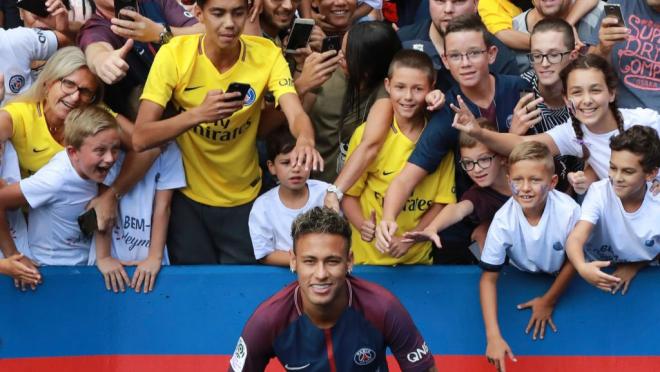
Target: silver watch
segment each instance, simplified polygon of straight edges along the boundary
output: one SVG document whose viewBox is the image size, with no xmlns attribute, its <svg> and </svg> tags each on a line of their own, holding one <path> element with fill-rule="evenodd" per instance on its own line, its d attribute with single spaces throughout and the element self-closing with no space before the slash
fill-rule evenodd
<svg viewBox="0 0 660 372">
<path fill-rule="evenodd" d="M 329 186 L 326 191 L 329 193 L 335 193 L 339 201 L 341 201 L 343 197 L 343 192 L 335 185 L 333 184 Z"/>
</svg>

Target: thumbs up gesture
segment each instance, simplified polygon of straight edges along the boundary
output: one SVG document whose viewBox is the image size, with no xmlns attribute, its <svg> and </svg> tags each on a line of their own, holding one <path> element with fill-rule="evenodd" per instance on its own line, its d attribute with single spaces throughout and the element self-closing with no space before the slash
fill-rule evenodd
<svg viewBox="0 0 660 372">
<path fill-rule="evenodd" d="M 101 62 L 97 70 L 97 73 L 101 80 L 107 84 L 115 84 L 126 76 L 129 66 L 125 59 L 127 55 L 133 47 L 133 39 L 128 39 L 122 47 L 113 51 L 109 52 Z"/>
<path fill-rule="evenodd" d="M 366 242 L 370 242 L 374 239 L 375 235 L 376 227 L 376 212 L 372 209 L 369 219 L 365 219 L 360 227 L 361 239 Z"/>
</svg>

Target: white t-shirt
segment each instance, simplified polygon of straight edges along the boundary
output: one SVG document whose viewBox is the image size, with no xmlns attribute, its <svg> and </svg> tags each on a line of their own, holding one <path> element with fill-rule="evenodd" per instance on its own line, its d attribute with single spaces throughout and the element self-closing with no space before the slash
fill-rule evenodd
<svg viewBox="0 0 660 372">
<path fill-rule="evenodd" d="M 494 271 L 500 270 L 508 256 L 511 264 L 523 271 L 532 272 L 556 273 L 560 270 L 565 258 L 565 242 L 577 221 L 580 215 L 580 207 L 570 196 L 555 190 L 551 190 L 548 195 L 545 207 L 539 223 L 535 226 L 531 226 L 524 215 L 521 206 L 511 197 L 496 213 L 490 226 L 481 258 L 481 265 L 485 270 Z"/>
<path fill-rule="evenodd" d="M 9 225 L 10 232 L 17 250 L 28 258 L 33 259 L 29 249 L 28 240 L 28 236 L 27 225 L 21 209 L 16 210 L 6 210 L 7 221 Z M 10 141 L 4 142 L 4 151 L 0 159 L 0 177 L 7 185 L 15 183 L 20 180 L 20 173 L 18 159 L 16 152 Z M 0 250 L 0 259 L 5 257 Z"/>
<path fill-rule="evenodd" d="M 10 99 L 23 92 L 32 85 L 33 79 L 30 66 L 32 61 L 37 60 L 47 60 L 57 49 L 58 45 L 55 33 L 51 31 L 20 27 L 7 30 L 0 28 L 0 57 L 2 61 L 0 64 L 0 72 L 4 74 L 5 80 L 5 95 L 4 100 L 0 100 L 0 106 Z"/>
<path fill-rule="evenodd" d="M 591 236 L 584 248 L 586 259 L 591 260 L 603 260 L 617 262 L 627 262 L 652 261 L 660 252 L 660 224 L 658 220 L 660 216 L 660 196 L 653 196 L 651 192 L 646 192 L 645 197 L 640 207 L 637 211 L 629 213 L 624 210 L 621 201 L 616 195 L 610 182 L 607 178 L 592 184 L 582 204 L 582 213 L 580 218 L 595 225 Z"/>
<path fill-rule="evenodd" d="M 82 178 L 75 170 L 65 150 L 55 155 L 49 162 L 33 175 L 20 181 L 20 188 L 30 207 L 28 221 L 28 232 L 30 249 L 36 262 L 41 265 L 87 265 L 91 239 L 84 236 L 80 230 L 77 220 L 78 216 L 84 212 L 86 205 L 98 194 L 98 184 L 92 180 Z"/>
<path fill-rule="evenodd" d="M 186 180 L 180 151 L 176 143 L 171 142 L 156 160 L 140 182 L 135 185 L 129 192 L 120 199 L 119 208 L 119 217 L 112 233 L 111 255 L 119 260 L 130 261 L 141 261 L 147 258 L 149 252 L 151 237 L 151 229 L 153 210 L 156 192 L 160 190 L 168 190 L 181 188 L 186 186 Z M 121 152 L 119 158 L 104 181 L 107 186 L 111 185 L 119 173 L 125 156 Z M 96 245 L 94 240 L 90 253 L 88 264 L 93 265 L 96 259 Z M 165 246 L 162 264 L 169 265 L 167 251 Z"/>
<path fill-rule="evenodd" d="M 304 207 L 297 209 L 290 209 L 283 204 L 279 196 L 279 186 L 272 189 L 257 198 L 254 203 L 249 216 L 249 229 L 255 256 L 256 259 L 260 259 L 268 255 L 276 250 L 288 251 L 292 248 L 293 244 L 291 233 L 291 224 L 298 215 L 307 211 L 317 206 L 323 206 L 323 203 L 326 191 L 329 186 L 326 182 L 309 179 L 307 183 L 309 193 L 307 202 Z"/>
<path fill-rule="evenodd" d="M 583 140 L 589 151 L 590 155 L 588 162 L 600 179 L 606 179 L 608 175 L 609 164 L 611 152 L 609 145 L 609 138 L 620 133 L 617 129 L 610 132 L 602 134 L 596 134 L 591 132 L 583 123 L 581 127 L 584 134 Z M 545 133 L 551 136 L 558 148 L 561 155 L 571 155 L 579 157 L 583 156 L 581 144 L 577 141 L 575 132 L 570 117 L 567 123 L 556 126 Z M 649 109 L 635 108 L 637 109 L 618 109 L 622 115 L 624 124 L 624 129 L 628 129 L 634 125 L 641 125 L 651 127 L 660 133 L 660 115 L 655 110 Z"/>
</svg>

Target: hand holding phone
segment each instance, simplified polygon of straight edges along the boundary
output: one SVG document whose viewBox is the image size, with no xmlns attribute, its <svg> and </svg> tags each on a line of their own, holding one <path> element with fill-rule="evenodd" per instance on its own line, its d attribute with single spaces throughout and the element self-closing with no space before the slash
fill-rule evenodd
<svg viewBox="0 0 660 372">
<path fill-rule="evenodd" d="M 92 208 L 82 213 L 78 218 L 78 222 L 80 229 L 84 236 L 89 238 L 93 236 L 93 234 L 98 230 L 96 210 Z"/>
<path fill-rule="evenodd" d="M 45 4 L 45 0 L 19 0 L 16 4 L 16 6 L 40 17 L 48 17 L 49 13 Z"/>
<path fill-rule="evenodd" d="M 119 19 L 133 21 L 133 19 L 120 14 L 120 10 L 125 9 L 130 10 L 136 12 L 138 11 L 137 4 L 136 0 L 114 0 L 115 17 Z"/>
<path fill-rule="evenodd" d="M 342 40 L 341 36 L 335 35 L 334 36 L 330 36 L 323 39 L 321 52 L 323 53 L 330 50 L 334 50 L 338 52 L 341 50 L 341 46 Z"/>
<path fill-rule="evenodd" d="M 605 17 L 612 17 L 617 18 L 618 22 L 617 26 L 622 27 L 627 27 L 624 18 L 622 14 L 620 5 L 618 4 L 606 4 L 605 6 L 604 4 L 604 9 Z"/>
<path fill-rule="evenodd" d="M 231 99 L 231 101 L 244 101 L 248 92 L 250 88 L 250 86 L 251 85 L 242 83 L 236 82 L 231 82 L 225 92 L 225 94 L 236 92 L 239 92 L 241 95 L 235 98 Z"/>
</svg>

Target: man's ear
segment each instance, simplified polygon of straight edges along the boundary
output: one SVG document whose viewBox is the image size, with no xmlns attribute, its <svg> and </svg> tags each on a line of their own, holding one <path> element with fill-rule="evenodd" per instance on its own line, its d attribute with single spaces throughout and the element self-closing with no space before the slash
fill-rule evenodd
<svg viewBox="0 0 660 372">
<path fill-rule="evenodd" d="M 289 252 L 289 256 L 290 260 L 289 264 L 291 272 L 294 273 L 296 272 L 296 256 L 294 252 L 294 251 L 293 247 Z"/>
</svg>

